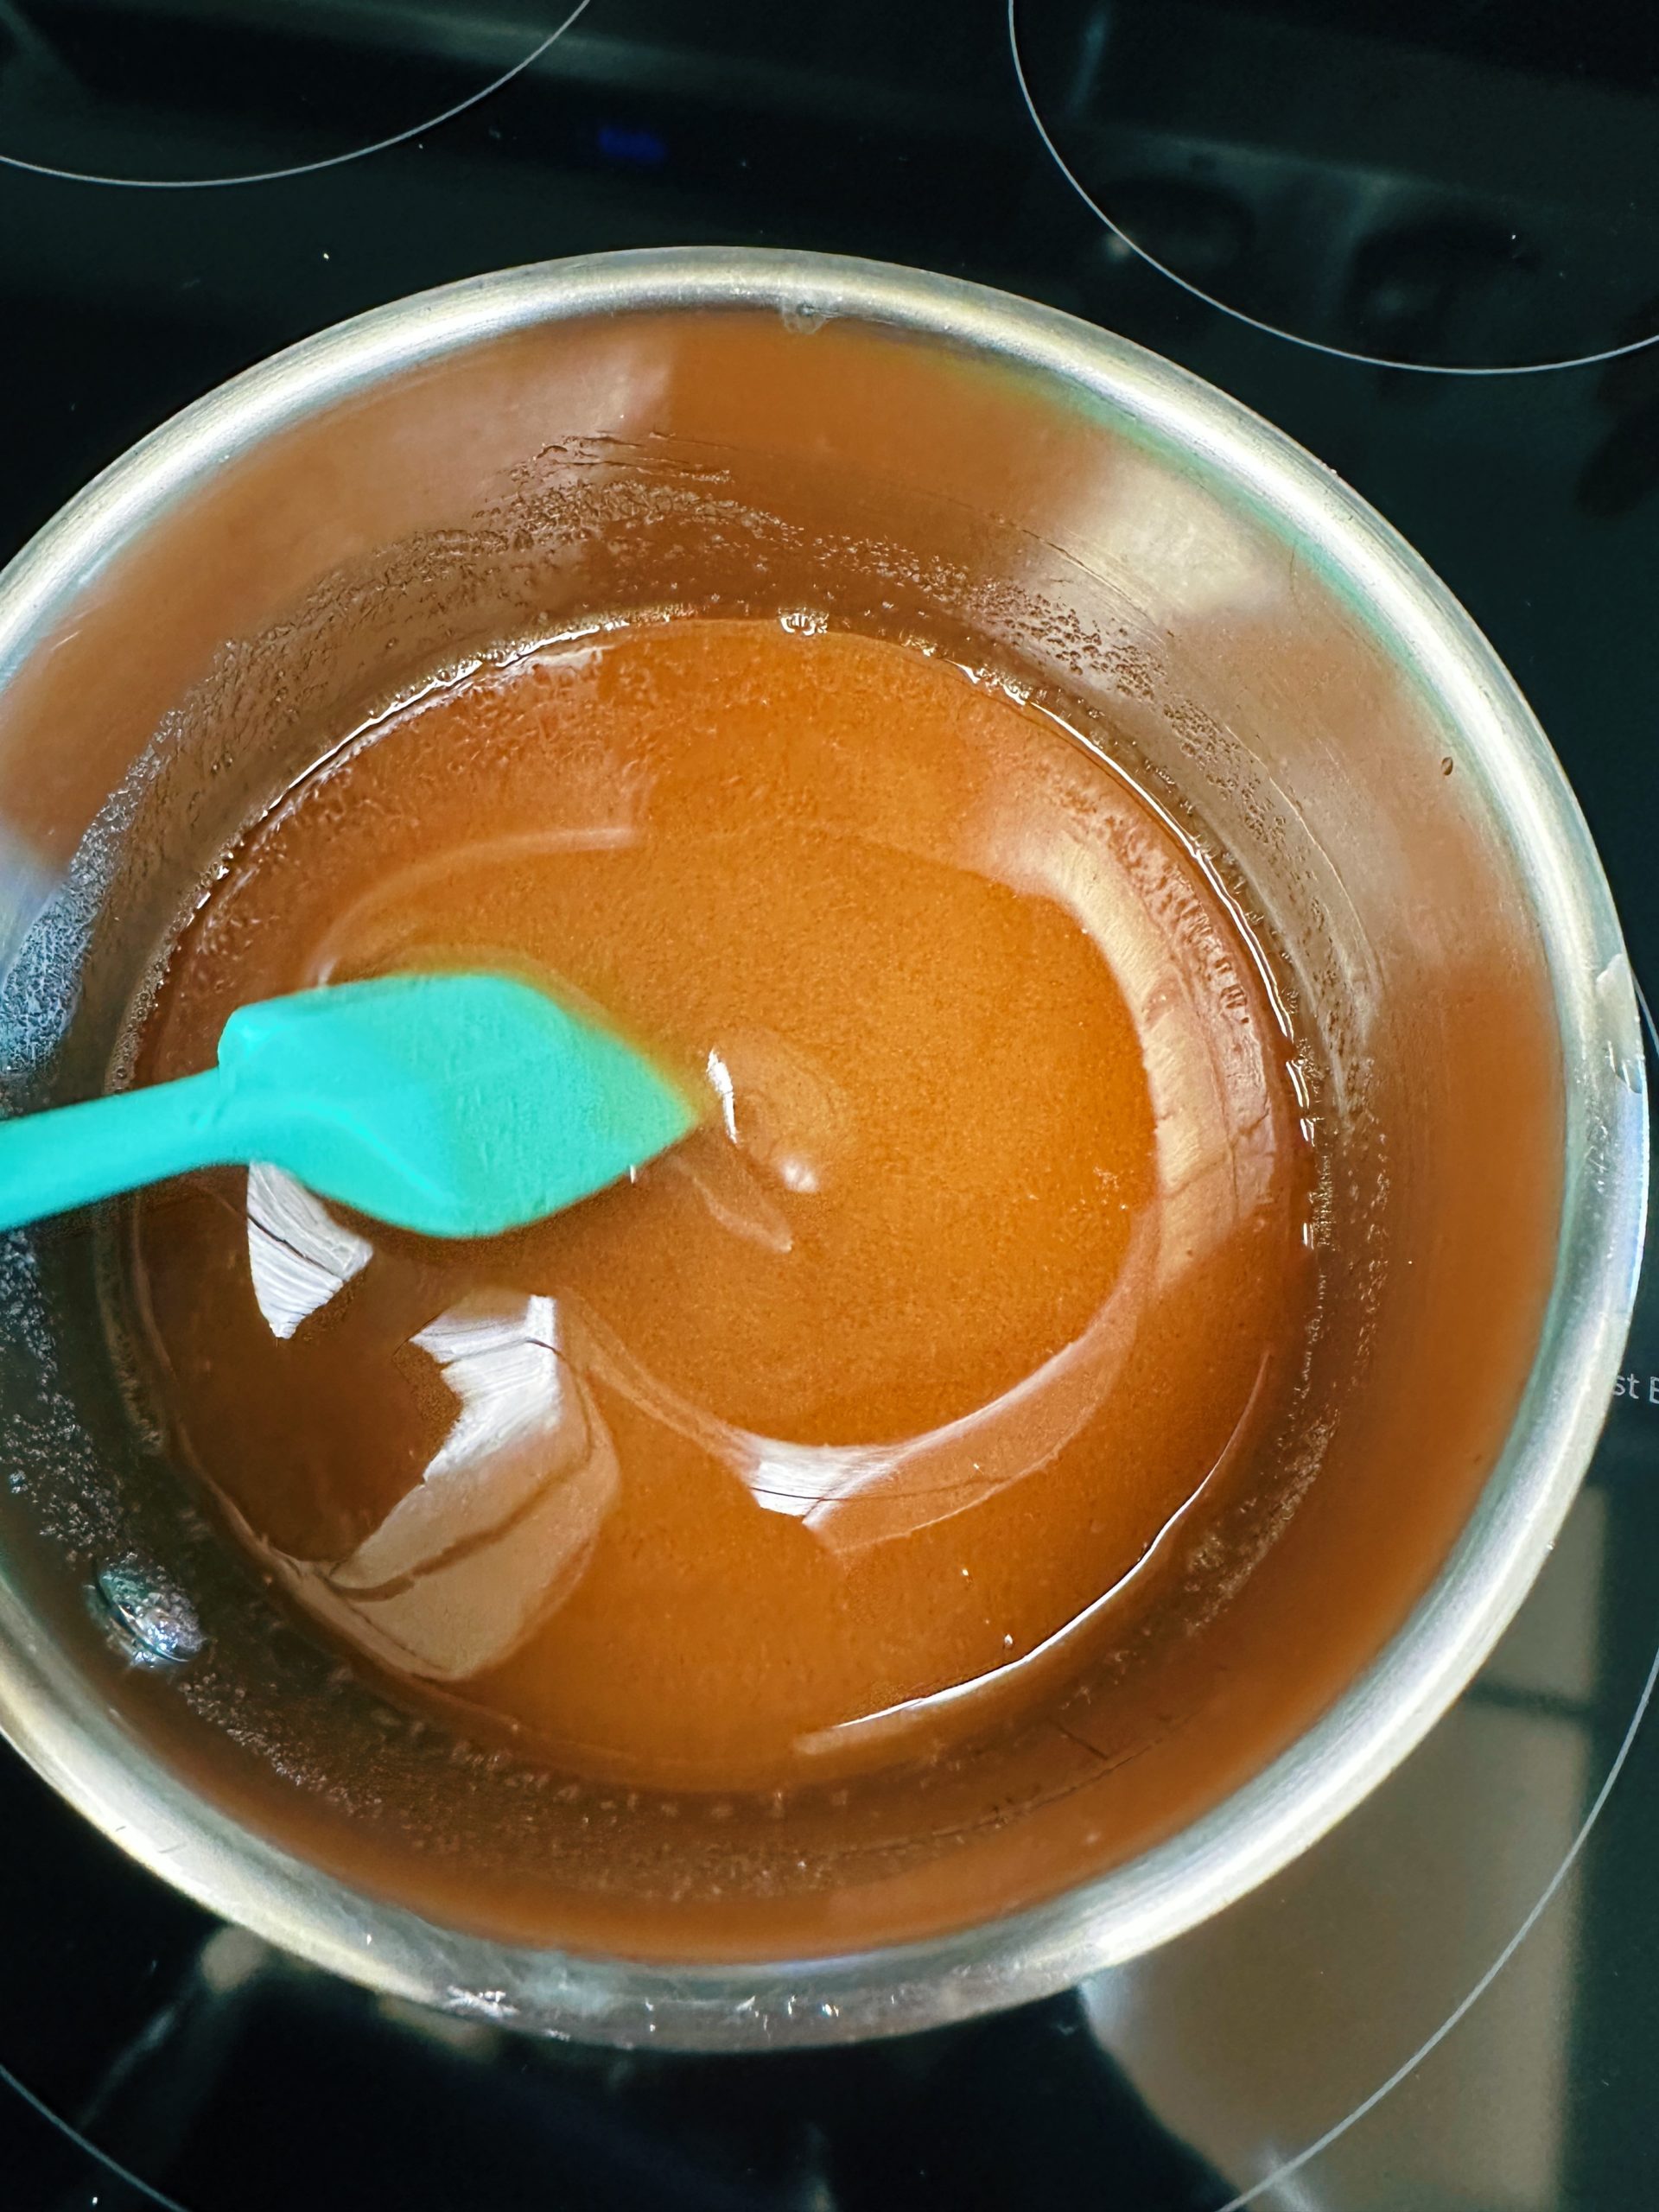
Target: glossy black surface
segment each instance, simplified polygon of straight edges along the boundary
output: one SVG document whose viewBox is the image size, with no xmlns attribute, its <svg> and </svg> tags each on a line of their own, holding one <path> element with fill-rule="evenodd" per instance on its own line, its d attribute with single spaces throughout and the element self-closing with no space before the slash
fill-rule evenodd
<svg viewBox="0 0 1659 2212">
<path fill-rule="evenodd" d="M 1101 217 L 1180 281 L 1258 321 L 1351 354 L 1401 363 L 1474 367 L 1567 362 L 1640 341 L 1655 329 L 1659 209 L 1652 159 L 1659 118 L 1659 14 L 1610 0 L 1374 3 L 1374 0 L 1012 0 L 1013 35 L 1034 128 Z"/>
<path fill-rule="evenodd" d="M 490 2027 L 406 2014 L 274 1958 L 138 1874 L 9 1757 L 0 1767 L 0 2062 L 54 2114 L 188 2211 L 761 2206 L 779 2212 L 1026 2206 L 1207 2212 L 1248 2199 L 1287 2212 L 1643 2212 L 1659 2202 L 1652 2083 L 1659 2056 L 1659 1753 L 1651 1728 L 1630 1738 L 1659 1631 L 1659 1283 L 1650 1281 L 1592 1483 L 1523 1616 L 1474 1691 L 1369 1805 L 1275 1884 L 1168 1950 L 1046 2006 L 928 2037 L 812 2057 L 698 2062 L 517 2043 Z M 562 0 L 440 7 L 427 0 L 0 0 L 0 153 L 105 176 L 191 179 L 333 163 L 262 184 L 137 189 L 0 169 L 0 357 L 6 376 L 0 551 L 8 552 L 131 438 L 247 361 L 358 309 L 454 276 L 575 251 L 692 239 L 789 244 L 876 255 L 964 274 L 1071 308 L 1183 361 L 1283 425 L 1370 498 L 1447 579 L 1514 668 L 1568 766 L 1620 897 L 1638 973 L 1659 974 L 1659 350 L 1516 376 L 1377 368 L 1252 327 L 1147 265 L 1061 175 L 1020 92 L 1002 0 L 825 0 L 810 12 L 750 0 L 594 0 L 537 61 L 437 129 L 361 158 L 340 158 L 478 94 L 557 26 Z M 1039 110 L 1122 227 L 1208 291 L 1328 345 L 1420 362 L 1547 361 L 1642 338 L 1659 298 L 1659 194 L 1605 128 L 1610 100 L 1637 137 L 1654 96 L 1653 12 L 1555 5 L 1103 5 L 1020 0 L 1017 27 Z M 153 2202 L 15 2092 L 0 2091 L 0 2204 L 28 2212 Z M 1526 196 L 1579 219 L 1548 231 Z M 1620 1757 L 1605 1808 L 1562 1872 Z"/>
</svg>

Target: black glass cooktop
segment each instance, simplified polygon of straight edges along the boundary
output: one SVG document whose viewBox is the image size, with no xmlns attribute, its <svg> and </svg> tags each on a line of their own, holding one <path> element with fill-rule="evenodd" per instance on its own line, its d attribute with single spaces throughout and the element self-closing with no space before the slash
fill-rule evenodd
<svg viewBox="0 0 1659 2212">
<path fill-rule="evenodd" d="M 1373 500 L 1442 573 L 1507 658 L 1565 760 L 1609 867 L 1640 974 L 1659 971 L 1659 11 L 1591 0 L 0 0 L 1 554 L 140 432 L 259 355 L 366 306 L 482 269 L 600 248 L 704 240 L 811 246 L 916 263 L 1010 288 L 1097 321 L 1183 362 L 1281 423 Z M 694 2208 L 814 2212 L 1071 2207 L 1142 2212 L 1645 2212 L 1659 2202 L 1659 1745 L 1641 1720 L 1659 1634 L 1659 1268 L 1653 1268 L 1592 1477 L 1532 1599 L 1479 1681 L 1407 1765 L 1332 1837 L 1265 1890 L 1168 1949 L 1027 2012 L 882 2046 L 718 2062 L 538 2044 L 379 2001 L 285 1961 L 159 1888 L 0 1754 L 0 2203 L 23 2212 L 173 2204 L 191 2212 Z"/>
</svg>

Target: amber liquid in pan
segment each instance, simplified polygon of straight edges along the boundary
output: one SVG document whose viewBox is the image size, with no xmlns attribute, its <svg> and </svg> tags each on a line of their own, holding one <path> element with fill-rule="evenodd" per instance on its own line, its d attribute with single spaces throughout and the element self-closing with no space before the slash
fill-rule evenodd
<svg viewBox="0 0 1659 2212">
<path fill-rule="evenodd" d="M 522 1234 L 458 1245 L 402 1236 L 326 1207 L 274 1171 L 219 1172 L 148 1194 L 136 1221 L 135 1290 L 169 1429 L 294 1601 L 380 1672 L 583 1770 L 665 1786 L 767 1785 L 900 1757 L 969 1732 L 1097 1654 L 1179 1530 L 1183 1548 L 1239 1487 L 1272 1480 L 1260 1448 L 1295 1378 L 1310 1319 L 1312 1166 L 1287 1035 L 1261 953 L 1197 856 L 1135 787 L 1050 719 L 944 660 L 891 642 L 791 623 L 677 620 L 550 645 L 430 693 L 343 747 L 247 833 L 176 944 L 142 1034 L 137 1077 L 154 1082 L 204 1067 L 235 1004 L 334 980 L 435 965 L 504 967 L 602 1008 L 703 1099 L 702 1128 L 629 1181 Z"/>
</svg>

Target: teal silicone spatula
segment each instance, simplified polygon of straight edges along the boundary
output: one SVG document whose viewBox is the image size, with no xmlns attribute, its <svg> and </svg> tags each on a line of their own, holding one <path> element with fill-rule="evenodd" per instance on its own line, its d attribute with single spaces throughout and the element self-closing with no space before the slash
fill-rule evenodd
<svg viewBox="0 0 1659 2212">
<path fill-rule="evenodd" d="M 548 1215 L 613 1182 L 685 1135 L 696 1118 L 689 1103 L 628 1045 L 530 985 L 496 975 L 400 976 L 321 988 L 238 1008 L 224 1027 L 214 1071 L 0 1123 L 0 1228 L 9 1228 L 202 1166 L 258 1161 L 282 1167 L 318 1194 L 402 1228 L 450 1237 L 492 1235 Z"/>
</svg>

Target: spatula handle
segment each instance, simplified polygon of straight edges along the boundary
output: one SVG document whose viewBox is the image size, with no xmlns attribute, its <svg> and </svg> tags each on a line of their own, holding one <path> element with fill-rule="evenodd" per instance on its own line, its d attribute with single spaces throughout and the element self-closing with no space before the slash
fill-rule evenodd
<svg viewBox="0 0 1659 2212">
<path fill-rule="evenodd" d="M 15 1227 L 194 1168 L 244 1156 L 226 1123 L 225 1078 L 214 1071 L 0 1122 L 0 1230 Z"/>
</svg>

